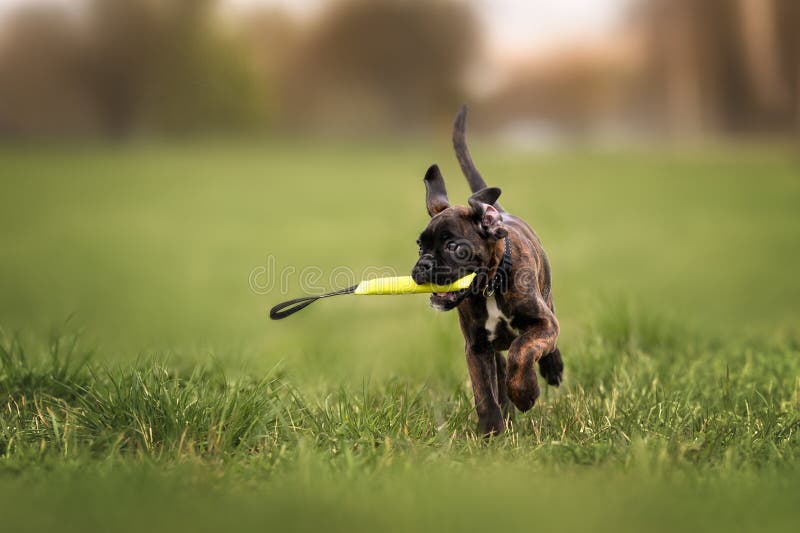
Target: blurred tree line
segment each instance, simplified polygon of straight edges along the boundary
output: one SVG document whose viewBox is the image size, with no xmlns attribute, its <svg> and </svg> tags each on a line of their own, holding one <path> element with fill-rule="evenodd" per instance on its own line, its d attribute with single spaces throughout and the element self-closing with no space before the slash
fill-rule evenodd
<svg viewBox="0 0 800 533">
<path fill-rule="evenodd" d="M 238 131 L 268 128 L 331 129 L 346 131 L 419 128 L 452 111 L 463 98 L 463 72 L 475 50 L 478 33 L 469 10 L 461 3 L 443 0 L 350 0 L 333 3 L 310 27 L 303 27 L 275 9 L 252 10 L 238 16 L 222 17 L 216 0 L 84 0 L 78 9 L 39 4 L 19 10 L 6 24 L 0 40 L 0 134 L 7 136 L 47 136 L 99 134 L 121 137 L 142 133 L 173 134 L 201 131 Z"/>
<path fill-rule="evenodd" d="M 633 4 L 625 23 L 606 39 L 565 50 L 530 65 L 522 65 L 515 69 L 509 80 L 485 102 L 491 109 L 490 125 L 497 126 L 523 120 L 556 125 L 562 133 L 575 136 L 606 136 L 620 131 L 630 137 L 642 132 L 678 136 L 757 134 L 797 134 L 800 130 L 800 0 L 641 0 Z"/>
<path fill-rule="evenodd" d="M 648 0 L 638 15 L 643 26 L 648 57 L 645 92 L 649 95 L 649 115 L 661 120 L 664 127 L 672 131 L 710 131 L 739 132 L 800 130 L 800 2 L 795 0 Z"/>
<path fill-rule="evenodd" d="M 568 136 L 605 135 L 611 129 L 678 133 L 798 132 L 800 122 L 800 0 L 641 0 L 633 5 L 627 24 L 598 44 L 557 51 L 544 60 L 516 65 L 495 91 L 478 99 L 470 90 L 466 74 L 482 57 L 481 31 L 468 2 L 453 0 L 332 0 L 311 20 L 298 20 L 273 7 L 226 12 L 217 0 L 78 0 L 69 8 L 37 3 L 17 10 L 0 31 L 0 137 L 93 135 L 182 134 L 200 132 L 283 131 L 353 133 L 412 132 L 450 121 L 456 106 L 468 99 L 483 106 L 474 126 L 500 128 L 519 121 L 547 123 Z"/>
<path fill-rule="evenodd" d="M 115 136 L 125 136 L 137 131 L 177 133 L 204 127 L 244 127 L 256 125 L 262 118 L 261 88 L 244 50 L 236 41 L 215 25 L 212 0 L 89 0 L 76 12 L 54 6 L 38 5 L 19 11 L 6 26 L 0 51 L 0 131 L 16 136 L 100 133 Z"/>
</svg>

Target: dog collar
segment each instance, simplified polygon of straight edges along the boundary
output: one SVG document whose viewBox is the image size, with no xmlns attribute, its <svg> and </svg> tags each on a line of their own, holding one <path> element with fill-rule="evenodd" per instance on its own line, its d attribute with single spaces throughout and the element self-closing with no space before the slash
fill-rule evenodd
<svg viewBox="0 0 800 533">
<path fill-rule="evenodd" d="M 490 297 L 497 292 L 501 294 L 508 288 L 512 263 L 510 242 L 508 237 L 504 237 L 505 245 L 503 257 L 500 264 L 491 280 L 490 279 L 483 291 L 484 296 Z"/>
</svg>

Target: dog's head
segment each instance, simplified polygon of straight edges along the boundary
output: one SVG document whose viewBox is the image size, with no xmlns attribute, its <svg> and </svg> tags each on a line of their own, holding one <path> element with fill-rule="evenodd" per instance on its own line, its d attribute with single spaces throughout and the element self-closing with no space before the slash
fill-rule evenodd
<svg viewBox="0 0 800 533">
<path fill-rule="evenodd" d="M 500 188 L 488 187 L 473 194 L 469 199 L 468 206 L 449 205 L 444 180 L 436 164 L 428 169 L 424 179 L 426 187 L 426 207 L 431 219 L 417 241 L 419 248 L 419 259 L 412 270 L 412 277 L 416 283 L 448 284 L 470 273 L 486 274 L 494 258 L 497 241 L 508 235 L 501 214 L 494 206 L 501 193 Z M 471 289 L 467 289 L 454 293 L 432 293 L 431 304 L 435 309 L 445 311 L 456 307 Z"/>
</svg>

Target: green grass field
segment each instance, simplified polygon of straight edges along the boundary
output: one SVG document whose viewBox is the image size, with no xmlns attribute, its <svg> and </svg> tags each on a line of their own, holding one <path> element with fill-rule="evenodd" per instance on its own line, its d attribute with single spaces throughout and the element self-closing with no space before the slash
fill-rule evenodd
<svg viewBox="0 0 800 533">
<path fill-rule="evenodd" d="M 406 275 L 416 258 L 415 238 L 426 222 L 422 173 L 432 161 L 442 166 L 452 200 L 464 202 L 468 191 L 447 145 L 268 142 L 0 147 L 0 517 L 3 531 L 211 531 L 247 529 L 420 530 L 508 528 L 631 531 L 794 531 L 800 516 L 800 282 L 800 158 L 788 149 L 743 147 L 682 151 L 516 153 L 476 142 L 472 152 L 488 181 L 504 189 L 503 206 L 531 222 L 550 253 L 566 371 L 561 389 L 546 389 L 533 411 L 517 415 L 508 434 L 487 440 L 477 436 L 457 316 L 432 312 L 425 296 L 339 298 L 321 302 L 281 323 L 267 320 L 269 306 L 300 294 L 301 277 L 324 273 L 315 285 L 330 287 L 329 273 L 388 267 Z M 267 294 L 251 286 L 273 262 L 280 278 Z"/>
</svg>

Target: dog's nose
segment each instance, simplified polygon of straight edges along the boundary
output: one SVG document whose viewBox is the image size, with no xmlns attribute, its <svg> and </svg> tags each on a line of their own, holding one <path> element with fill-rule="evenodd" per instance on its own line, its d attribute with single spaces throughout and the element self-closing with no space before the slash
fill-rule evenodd
<svg viewBox="0 0 800 533">
<path fill-rule="evenodd" d="M 430 282 L 433 269 L 433 262 L 432 258 L 422 257 L 416 264 L 412 270 L 411 276 L 415 283 L 421 284 Z"/>
</svg>

